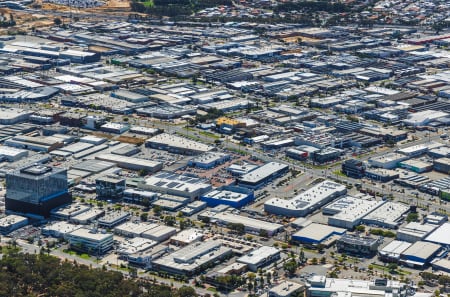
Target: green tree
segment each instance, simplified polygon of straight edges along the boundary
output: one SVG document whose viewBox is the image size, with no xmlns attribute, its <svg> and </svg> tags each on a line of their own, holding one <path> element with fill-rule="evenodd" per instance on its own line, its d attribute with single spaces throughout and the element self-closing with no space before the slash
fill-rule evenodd
<svg viewBox="0 0 450 297">
<path fill-rule="evenodd" d="M 54 18 L 54 24 L 57 26 L 61 26 L 62 22 L 63 21 L 59 18 Z"/>
</svg>

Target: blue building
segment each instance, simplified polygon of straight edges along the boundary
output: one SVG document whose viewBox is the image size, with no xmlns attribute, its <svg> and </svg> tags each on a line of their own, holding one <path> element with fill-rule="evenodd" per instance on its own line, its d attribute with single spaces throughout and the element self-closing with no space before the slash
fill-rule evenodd
<svg viewBox="0 0 450 297">
<path fill-rule="evenodd" d="M 235 186 L 223 186 L 223 187 L 216 189 L 201 196 L 200 199 L 208 204 L 209 207 L 214 207 L 221 204 L 230 206 L 236 208 L 240 208 L 246 205 L 254 200 L 254 194 L 252 190 L 246 188 Z"/>
</svg>

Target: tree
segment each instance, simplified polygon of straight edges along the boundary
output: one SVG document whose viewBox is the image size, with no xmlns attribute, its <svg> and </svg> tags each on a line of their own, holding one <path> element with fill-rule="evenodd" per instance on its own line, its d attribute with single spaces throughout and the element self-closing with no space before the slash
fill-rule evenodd
<svg viewBox="0 0 450 297">
<path fill-rule="evenodd" d="M 171 216 L 165 216 L 164 219 L 164 223 L 168 226 L 174 226 L 176 222 L 176 221 L 175 217 Z"/>
<path fill-rule="evenodd" d="M 313 265 L 317 265 L 318 264 L 318 260 L 315 256 L 311 261 L 312 266 Z"/>
<path fill-rule="evenodd" d="M 146 176 L 148 173 L 148 171 L 144 169 L 140 169 L 138 172 L 138 175 L 142 177 L 142 176 Z"/>
<path fill-rule="evenodd" d="M 365 230 L 365 226 L 363 225 L 359 225 L 355 227 L 355 230 L 359 232 L 364 232 Z"/>
<path fill-rule="evenodd" d="M 148 213 L 142 212 L 144 213 L 141 213 L 140 217 L 141 221 L 145 222 L 146 221 L 148 220 Z"/>
<path fill-rule="evenodd" d="M 153 208 L 153 212 L 156 216 L 160 216 L 162 210 L 161 206 L 157 205 L 156 204 Z"/>
<path fill-rule="evenodd" d="M 391 273 L 396 271 L 396 270 L 398 267 L 399 266 L 395 263 L 390 263 L 388 266 L 389 270 Z"/>
<path fill-rule="evenodd" d="M 178 296 L 183 297 L 190 297 L 199 296 L 196 293 L 195 289 L 191 287 L 186 286 L 182 286 L 182 287 L 178 289 Z"/>
<path fill-rule="evenodd" d="M 323 257 L 320 259 L 320 263 L 322 264 L 326 264 L 326 259 L 327 258 Z"/>
<path fill-rule="evenodd" d="M 61 26 L 62 22 L 63 21 L 59 18 L 55 18 L 54 20 L 54 24 L 57 26 Z"/>
<path fill-rule="evenodd" d="M 268 238 L 269 236 L 268 232 L 266 232 L 268 231 L 264 229 L 260 229 L 259 234 L 260 237 Z"/>
<path fill-rule="evenodd" d="M 148 209 L 150 205 L 150 201 L 148 197 L 144 197 L 142 200 L 141 204 L 147 209 Z"/>
<path fill-rule="evenodd" d="M 408 222 L 417 222 L 419 220 L 419 216 L 418 213 L 414 212 L 412 212 L 408 214 L 406 220 Z"/>
<path fill-rule="evenodd" d="M 283 269 L 285 270 L 290 274 L 288 275 L 293 275 L 297 269 L 298 268 L 298 264 L 297 263 L 294 259 L 291 259 L 287 261 L 283 264 Z"/>
</svg>

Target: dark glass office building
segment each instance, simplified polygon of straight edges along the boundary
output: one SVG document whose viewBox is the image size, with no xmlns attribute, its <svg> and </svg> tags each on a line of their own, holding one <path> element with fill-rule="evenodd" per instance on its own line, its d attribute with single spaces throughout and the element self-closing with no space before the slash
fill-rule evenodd
<svg viewBox="0 0 450 297">
<path fill-rule="evenodd" d="M 71 203 L 72 198 L 68 191 L 67 172 L 65 169 L 39 165 L 35 165 L 30 167 L 24 168 L 6 174 L 6 190 L 5 206 L 7 211 L 15 212 L 25 214 L 49 217 L 51 209 L 66 204 Z"/>
</svg>

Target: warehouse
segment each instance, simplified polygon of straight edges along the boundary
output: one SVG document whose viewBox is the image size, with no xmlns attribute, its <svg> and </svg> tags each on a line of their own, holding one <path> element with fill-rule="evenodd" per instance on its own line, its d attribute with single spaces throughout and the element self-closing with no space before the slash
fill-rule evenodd
<svg viewBox="0 0 450 297">
<path fill-rule="evenodd" d="M 414 159 L 409 159 L 411 160 L 407 160 L 400 162 L 399 163 L 399 167 L 405 169 L 418 173 L 421 173 L 431 171 L 433 168 L 433 164 Z"/>
<path fill-rule="evenodd" d="M 67 152 L 71 154 L 79 153 L 80 152 L 88 149 L 94 147 L 94 145 L 92 144 L 82 142 L 78 142 L 76 143 L 75 143 L 59 149 L 59 151 Z"/>
<path fill-rule="evenodd" d="M 73 203 L 73 204 L 66 205 L 53 209 L 50 211 L 51 215 L 52 218 L 60 220 L 68 220 L 72 217 L 87 211 L 91 208 L 89 206 L 82 204 L 77 204 Z"/>
<path fill-rule="evenodd" d="M 449 237 L 450 231 L 450 222 L 449 224 L 448 222 L 443 224 L 426 237 L 425 241 L 431 242 L 439 244 L 443 246 L 450 246 L 450 235 Z"/>
<path fill-rule="evenodd" d="M 367 168 L 365 172 L 365 176 L 370 179 L 385 183 L 395 179 L 399 178 L 399 174 L 397 171 L 388 169 L 378 168 Z"/>
<path fill-rule="evenodd" d="M 108 140 L 104 138 L 91 135 L 88 135 L 80 138 L 80 142 L 89 143 L 97 146 L 102 144 Z"/>
<path fill-rule="evenodd" d="M 211 221 L 216 221 L 218 224 L 226 226 L 229 224 L 243 224 L 245 228 L 245 232 L 259 235 L 262 230 L 267 232 L 268 236 L 272 236 L 283 230 L 283 225 L 264 221 L 243 216 L 233 214 L 229 212 L 219 212 L 211 217 Z"/>
<path fill-rule="evenodd" d="M 264 209 L 266 212 L 278 215 L 293 217 L 303 217 L 309 214 L 338 197 L 342 196 L 347 192 L 347 188 L 343 185 L 327 180 L 322 182 L 305 191 L 290 199 L 286 200 L 279 198 L 273 198 L 264 203 Z"/>
<path fill-rule="evenodd" d="M 371 226 L 378 226 L 384 228 L 392 229 L 396 229 L 401 223 L 404 218 L 404 215 L 409 211 L 410 207 L 407 205 L 400 203 L 392 202 L 390 201 L 385 203 L 367 215 L 362 219 L 362 223 Z"/>
<path fill-rule="evenodd" d="M 252 190 L 243 187 L 231 186 L 224 186 L 202 195 L 200 199 L 208 204 L 209 207 L 214 207 L 221 204 L 230 206 L 236 208 L 240 208 L 246 205 L 254 200 L 254 194 Z"/>
<path fill-rule="evenodd" d="M 116 226 L 128 220 L 130 216 L 130 213 L 126 212 L 118 211 L 113 211 L 115 212 L 110 212 L 105 215 L 98 220 L 98 224 L 99 226 L 104 228 L 111 229 Z"/>
<path fill-rule="evenodd" d="M 147 177 L 143 182 L 139 183 L 138 187 L 142 189 L 147 190 L 153 191 L 165 194 L 173 195 L 181 197 L 186 197 L 193 200 L 208 192 L 212 189 L 211 185 L 204 179 L 199 178 L 188 175 L 180 175 L 175 173 L 167 172 L 161 172 L 154 175 Z"/>
<path fill-rule="evenodd" d="M 147 172 L 154 173 L 162 169 L 163 165 L 161 162 L 154 161 L 137 158 L 118 155 L 112 154 L 102 154 L 95 157 L 98 161 L 99 160 L 115 163 L 119 167 L 131 170 L 137 170 L 135 171 L 143 170 Z"/>
<path fill-rule="evenodd" d="M 157 245 L 157 242 L 147 239 L 139 237 L 135 237 L 133 238 L 127 238 L 123 240 L 121 240 L 119 246 L 116 251 L 119 256 L 120 259 L 127 260 L 130 255 L 132 255 L 145 252 L 154 246 Z"/>
<path fill-rule="evenodd" d="M 421 241 L 416 241 L 418 242 L 413 243 L 410 247 L 403 252 L 400 257 L 400 262 L 405 265 L 412 267 L 422 268 L 428 264 L 437 254 L 440 251 L 441 247 L 440 245 L 434 243 Z"/>
<path fill-rule="evenodd" d="M 3 161 L 13 162 L 28 156 L 28 151 L 26 150 L 15 148 L 4 146 L 0 146 L 0 162 Z"/>
<path fill-rule="evenodd" d="M 115 227 L 114 229 L 114 233 L 122 236 L 129 237 L 139 237 L 145 232 L 154 228 L 159 225 L 155 224 L 152 224 L 140 223 L 128 221 Z"/>
<path fill-rule="evenodd" d="M 44 236 L 50 236 L 56 238 L 60 238 L 67 239 L 68 235 L 69 234 L 73 231 L 82 228 L 82 226 L 77 225 L 73 224 L 63 221 L 58 221 L 60 222 L 55 222 L 42 227 L 41 231 Z"/>
<path fill-rule="evenodd" d="M 308 279 L 309 286 L 306 295 L 308 297 L 314 297 L 333 296 L 342 294 L 344 296 L 360 296 L 383 297 L 391 295 L 396 292 L 395 297 L 403 297 L 407 296 L 406 284 L 397 281 L 384 279 L 378 279 L 369 281 L 353 279 L 344 279 L 330 278 L 320 275 L 315 275 Z"/>
<path fill-rule="evenodd" d="M 399 262 L 401 254 L 411 246 L 413 244 L 406 242 L 402 241 L 394 240 L 387 245 L 379 251 L 379 257 L 382 261 L 387 262 Z"/>
<path fill-rule="evenodd" d="M 259 268 L 263 268 L 280 259 L 280 251 L 276 248 L 267 246 L 263 246 L 253 251 L 248 254 L 241 257 L 236 260 L 239 264 L 240 263 L 246 264 L 251 271 L 256 272 Z"/>
<path fill-rule="evenodd" d="M 323 213 L 328 214 L 332 211 L 338 211 L 333 216 L 328 218 L 328 224 L 332 226 L 340 227 L 350 229 L 352 229 L 361 223 L 363 217 L 380 207 L 384 202 L 380 201 L 364 199 L 349 196 L 341 198 L 324 208 Z"/>
<path fill-rule="evenodd" d="M 380 244 L 383 242 L 379 239 L 368 237 L 360 237 L 357 235 L 353 235 L 345 234 L 338 239 L 336 243 L 337 250 L 341 253 L 356 255 L 372 255 L 376 253 Z"/>
<path fill-rule="evenodd" d="M 300 296 L 304 296 L 305 285 L 285 280 L 283 281 L 277 285 L 271 288 L 268 293 L 268 297 L 281 297 Z"/>
<path fill-rule="evenodd" d="M 368 160 L 370 166 L 387 169 L 392 169 L 397 167 L 399 163 L 408 159 L 409 159 L 409 157 L 405 155 L 397 153 L 388 153 L 376 157 L 370 158 Z"/>
<path fill-rule="evenodd" d="M 42 137 L 35 137 L 23 135 L 17 135 L 12 138 L 5 141 L 4 145 L 22 149 L 27 149 L 35 151 L 44 152 L 50 152 L 55 149 L 62 148 L 64 144 L 61 140 L 52 136 Z"/>
<path fill-rule="evenodd" d="M 190 160 L 189 159 L 188 165 L 194 167 L 196 167 L 204 169 L 211 169 L 228 161 L 232 158 L 229 154 L 212 152 L 208 152 L 208 153 L 203 154 Z"/>
<path fill-rule="evenodd" d="M 437 226 L 436 225 L 426 224 L 421 224 L 417 222 L 411 222 L 406 225 L 400 228 L 399 229 L 397 233 L 397 239 L 400 240 L 408 242 L 414 242 L 419 241 L 423 239 L 428 236 L 431 232 L 435 230 Z"/>
<path fill-rule="evenodd" d="M 13 231 L 23 227 L 27 225 L 28 223 L 28 218 L 16 215 L 7 215 L 7 216 L 0 218 L 0 233 L 4 235 L 6 235 Z"/>
<path fill-rule="evenodd" d="M 127 144 L 111 151 L 111 155 L 112 154 L 129 157 L 139 153 L 141 151 L 138 146 L 130 144 Z"/>
<path fill-rule="evenodd" d="M 450 273 L 450 260 L 446 258 L 442 258 L 438 259 L 435 259 L 431 264 L 433 268 L 433 270 L 444 271 L 442 272 Z"/>
<path fill-rule="evenodd" d="M 225 247 L 218 241 L 211 240 L 204 242 L 198 242 L 187 246 L 179 250 L 161 258 L 152 261 L 153 269 L 157 271 L 160 270 L 166 271 L 170 273 L 192 276 L 203 271 L 212 264 L 223 260 L 232 254 L 231 248 Z"/>
<path fill-rule="evenodd" d="M 450 158 L 444 157 L 446 158 L 441 158 L 434 160 L 433 168 L 437 171 L 448 174 L 449 172 L 450 174 Z"/>
<path fill-rule="evenodd" d="M 237 185 L 253 189 L 258 189 L 262 187 L 266 184 L 279 177 L 287 173 L 289 169 L 289 166 L 284 164 L 274 162 L 270 162 L 248 173 L 243 175 L 237 179 Z"/>
<path fill-rule="evenodd" d="M 111 133 L 120 134 L 124 133 L 130 129 L 129 125 L 118 123 L 113 123 L 109 122 L 104 124 L 100 127 L 100 130 L 106 132 Z"/>
<path fill-rule="evenodd" d="M 22 122 L 27 121 L 29 118 L 33 113 L 32 111 L 26 111 L 22 109 L 16 108 L 0 108 L 0 124 L 7 125 L 11 125 Z"/>
<path fill-rule="evenodd" d="M 70 221 L 76 224 L 83 224 L 85 225 L 90 223 L 97 219 L 105 214 L 105 211 L 101 208 L 92 208 L 87 211 L 77 215 L 71 217 Z"/>
<path fill-rule="evenodd" d="M 166 133 L 162 133 L 153 137 L 149 139 L 145 142 L 145 146 L 157 149 L 164 150 L 175 153 L 190 155 L 194 155 L 210 151 L 214 148 L 213 147 L 202 143 L 198 142 L 182 137 Z"/>
<path fill-rule="evenodd" d="M 319 244 L 323 244 L 327 246 L 331 245 L 334 241 L 342 235 L 346 233 L 346 229 L 334 227 L 326 225 L 315 223 L 311 223 L 297 232 L 292 235 L 292 240 L 304 244 L 313 244 L 311 245 Z"/>
<path fill-rule="evenodd" d="M 196 109 L 191 107 L 183 106 L 172 104 L 160 104 L 160 105 L 141 108 L 136 109 L 137 114 L 147 116 L 154 118 L 165 119 L 171 119 L 180 118 L 183 116 L 196 115 Z M 178 98 L 174 97 L 161 95 L 155 99 L 161 99 L 163 98 L 167 100 L 173 101 Z M 185 102 L 175 102 L 178 103 L 187 103 Z M 180 99 L 177 101 L 181 101 Z M 188 100 L 190 99 L 185 99 Z"/>
<path fill-rule="evenodd" d="M 172 236 L 176 234 L 177 230 L 176 228 L 168 226 L 160 225 L 158 225 L 148 230 L 143 232 L 141 235 L 143 238 L 147 238 L 158 242 L 162 242 L 167 240 Z"/>
<path fill-rule="evenodd" d="M 191 229 L 185 229 L 174 235 L 170 238 L 170 244 L 177 246 L 186 246 L 196 242 L 202 241 L 204 238 L 204 234 L 202 230 L 194 228 L 189 228 Z"/>
</svg>

